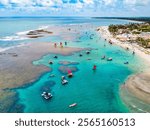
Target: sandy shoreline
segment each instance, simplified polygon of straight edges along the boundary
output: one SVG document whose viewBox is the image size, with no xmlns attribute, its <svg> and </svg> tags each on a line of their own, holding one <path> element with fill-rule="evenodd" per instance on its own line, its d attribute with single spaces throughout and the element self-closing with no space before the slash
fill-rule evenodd
<svg viewBox="0 0 150 130">
<path fill-rule="evenodd" d="M 149 76 L 150 78 L 150 73 L 146 72 L 148 73 L 144 72 L 146 73 L 141 73 L 133 76 L 129 78 L 127 82 L 122 86 L 125 87 L 132 93 L 137 95 L 134 95 L 139 98 L 141 100 L 149 104 L 150 104 L 150 83 Z M 129 86 L 131 87 L 128 87 Z"/>
<path fill-rule="evenodd" d="M 125 84 L 124 83 L 120 89 L 120 95 L 124 103 L 127 105 L 131 112 L 150 112 L 150 82 L 149 77 L 150 79 L 150 73 L 146 72 L 148 73 L 144 72 L 146 73 L 142 73 L 129 77 Z"/>
<path fill-rule="evenodd" d="M 142 58 L 143 59 L 150 64 L 150 55 L 145 53 L 150 53 L 150 50 L 146 49 L 143 49 L 145 48 L 138 46 L 140 45 L 135 44 L 135 43 L 131 45 L 130 43 L 126 42 L 122 42 L 115 38 L 111 35 L 108 29 L 108 26 L 104 26 L 97 28 L 100 30 L 98 31 L 102 37 L 108 41 L 111 41 L 112 43 L 117 45 L 125 49 L 128 48 L 129 48 L 129 50 L 133 52 L 134 50 L 135 54 L 136 54 Z"/>
<path fill-rule="evenodd" d="M 131 111 L 135 112 L 136 111 L 138 110 L 140 112 L 150 112 L 150 76 L 150 72 L 148 69 L 147 72 L 145 72 L 135 75 L 131 76 L 121 88 L 120 91 L 122 100 L 124 101 L 126 105 L 130 107 Z M 122 42 L 113 37 L 110 33 L 108 29 L 108 26 L 103 26 L 98 28 L 98 31 L 102 37 L 108 41 L 111 41 L 112 43 L 117 45 L 125 49 L 128 48 L 129 48 L 129 50 L 133 52 L 134 51 L 136 55 L 137 55 L 143 59 L 144 59 L 144 64 L 150 64 L 150 55 L 145 53 L 149 53 L 149 50 L 147 50 L 141 47 L 136 44 L 131 45 L 130 43 L 126 42 Z"/>
</svg>

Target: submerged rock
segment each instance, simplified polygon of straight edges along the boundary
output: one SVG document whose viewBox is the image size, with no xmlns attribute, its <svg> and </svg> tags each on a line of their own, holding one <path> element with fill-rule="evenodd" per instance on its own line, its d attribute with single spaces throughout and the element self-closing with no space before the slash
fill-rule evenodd
<svg viewBox="0 0 150 130">
<path fill-rule="evenodd" d="M 55 82 L 51 80 L 52 81 L 45 82 L 43 86 L 41 88 L 42 93 L 44 91 L 49 92 L 52 86 L 53 87 L 56 83 Z"/>
<path fill-rule="evenodd" d="M 37 35 L 33 36 L 29 36 L 29 38 L 35 38 L 44 37 L 41 35 Z"/>
<path fill-rule="evenodd" d="M 25 106 L 24 105 L 15 103 L 11 109 L 10 108 L 9 113 L 23 113 L 24 111 Z"/>
<path fill-rule="evenodd" d="M 35 38 L 44 37 L 46 33 L 47 35 L 52 34 L 53 34 L 53 32 L 41 29 L 38 29 L 40 30 L 36 30 L 30 31 L 25 35 L 30 38 Z"/>
<path fill-rule="evenodd" d="M 34 30 L 27 33 L 26 35 L 36 35 L 45 33 L 50 34 L 54 33 L 53 32 L 41 29 L 42 30 L 38 29 L 40 30 Z"/>
<path fill-rule="evenodd" d="M 0 113 L 18 113 L 23 112 L 24 108 L 25 107 L 21 104 L 18 104 L 19 97 L 17 96 L 19 96 L 16 92 L 9 90 L 0 90 Z"/>
<path fill-rule="evenodd" d="M 61 66 L 57 69 L 63 74 L 67 74 L 69 69 L 70 70 L 73 72 L 77 72 L 78 70 L 78 68 L 73 66 Z"/>
</svg>

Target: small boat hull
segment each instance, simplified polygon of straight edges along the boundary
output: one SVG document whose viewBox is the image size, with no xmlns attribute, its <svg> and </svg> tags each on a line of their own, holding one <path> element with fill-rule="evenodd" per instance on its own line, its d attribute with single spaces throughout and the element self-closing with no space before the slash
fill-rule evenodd
<svg viewBox="0 0 150 130">
<path fill-rule="evenodd" d="M 69 78 L 73 77 L 73 75 L 74 74 L 70 73 L 68 75 Z"/>
<path fill-rule="evenodd" d="M 108 58 L 107 61 L 112 61 L 113 59 L 112 58 Z"/>
<path fill-rule="evenodd" d="M 70 108 L 77 106 L 77 103 L 72 103 L 74 104 L 69 105 L 69 109 Z"/>
<path fill-rule="evenodd" d="M 64 85 L 68 84 L 68 81 L 66 80 L 62 80 L 62 85 Z"/>
</svg>

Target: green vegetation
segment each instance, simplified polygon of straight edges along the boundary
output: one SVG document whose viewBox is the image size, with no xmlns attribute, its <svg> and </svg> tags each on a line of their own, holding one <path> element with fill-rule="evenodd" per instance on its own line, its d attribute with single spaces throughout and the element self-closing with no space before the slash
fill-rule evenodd
<svg viewBox="0 0 150 130">
<path fill-rule="evenodd" d="M 150 48 L 150 39 L 147 39 L 149 38 L 148 36 L 150 36 L 150 35 L 146 32 L 150 32 L 150 22 L 146 22 L 148 23 L 133 23 L 122 25 L 111 25 L 109 26 L 109 30 L 114 36 L 122 34 L 131 34 L 129 40 L 128 38 L 128 42 L 133 43 L 131 42 L 136 42 L 141 46 L 145 48 Z M 147 33 L 145 36 L 147 36 L 147 37 L 146 39 L 145 37 L 144 39 L 144 34 L 140 34 L 143 32 Z"/>
<path fill-rule="evenodd" d="M 150 32 L 150 23 L 148 22 L 146 23 L 133 23 L 122 25 L 110 25 L 109 27 L 109 31 L 114 35 L 116 35 L 125 33 L 129 34 L 128 33 L 136 34 L 140 34 L 142 32 Z"/>
<path fill-rule="evenodd" d="M 109 29 L 109 30 L 114 36 L 118 31 L 118 27 L 115 25 L 110 25 L 108 29 Z"/>
<path fill-rule="evenodd" d="M 138 44 L 145 48 L 150 48 L 150 44 L 148 43 L 150 43 L 150 39 L 148 39 L 146 40 L 140 37 L 138 37 L 136 41 Z"/>
<path fill-rule="evenodd" d="M 140 34 L 142 32 L 138 31 L 133 31 L 132 34 Z"/>
<path fill-rule="evenodd" d="M 94 17 L 92 18 L 99 19 L 116 19 L 129 20 L 139 21 L 146 22 L 150 22 L 150 17 Z"/>
</svg>

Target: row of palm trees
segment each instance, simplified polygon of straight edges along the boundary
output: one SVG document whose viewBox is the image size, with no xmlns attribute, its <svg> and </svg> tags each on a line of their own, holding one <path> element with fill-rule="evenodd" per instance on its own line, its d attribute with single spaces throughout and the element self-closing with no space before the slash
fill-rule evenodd
<svg viewBox="0 0 150 130">
<path fill-rule="evenodd" d="M 140 43 L 138 44 L 145 48 L 150 48 L 150 39 L 148 39 L 146 40 L 140 37 L 139 36 L 136 40 L 137 43 Z"/>
<path fill-rule="evenodd" d="M 150 32 L 150 23 L 128 23 L 130 24 L 120 25 L 111 25 L 109 26 L 109 30 L 114 36 L 120 34 L 133 34 L 138 36 L 138 34 L 140 34 L 142 32 Z M 135 40 L 129 39 L 132 40 L 128 42 L 136 42 L 141 46 L 145 48 L 150 48 L 150 39 L 145 39 L 141 37 L 139 37 Z"/>
<path fill-rule="evenodd" d="M 146 22 L 148 23 L 131 23 L 123 25 L 110 25 L 109 27 L 109 31 L 114 35 L 121 33 L 119 31 L 119 30 L 123 30 L 121 32 L 131 33 L 136 34 L 140 34 L 142 32 L 150 32 L 150 23 Z"/>
</svg>

